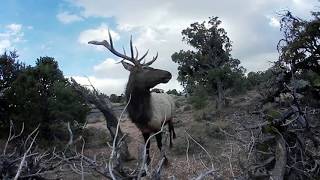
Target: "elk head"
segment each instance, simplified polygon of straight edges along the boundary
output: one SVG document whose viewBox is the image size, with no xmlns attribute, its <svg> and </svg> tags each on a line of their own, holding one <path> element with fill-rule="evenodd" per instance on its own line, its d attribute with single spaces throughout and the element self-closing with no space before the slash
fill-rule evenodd
<svg viewBox="0 0 320 180">
<path fill-rule="evenodd" d="M 123 58 L 124 59 L 120 61 L 125 69 L 129 71 L 130 73 L 129 79 L 129 83 L 133 83 L 134 84 L 136 88 L 143 90 L 144 89 L 148 89 L 152 88 L 158 84 L 162 83 L 166 83 L 170 80 L 172 76 L 170 72 L 163 70 L 150 67 L 151 64 L 157 59 L 158 55 L 158 52 L 156 56 L 152 58 L 152 60 L 148 62 L 142 61 L 147 55 L 148 51 L 141 57 L 139 59 L 138 55 L 138 51 L 136 47 L 135 48 L 136 53 L 134 56 L 134 52 L 132 42 L 132 36 L 130 40 L 130 45 L 131 57 L 127 56 L 125 51 L 123 48 L 124 54 L 120 53 L 114 49 L 112 38 L 110 32 L 109 30 L 109 42 L 105 40 L 101 41 L 102 42 L 96 41 L 91 41 L 87 43 L 97 45 L 102 45 L 104 46 L 111 52 L 117 56 L 121 58 Z"/>
</svg>

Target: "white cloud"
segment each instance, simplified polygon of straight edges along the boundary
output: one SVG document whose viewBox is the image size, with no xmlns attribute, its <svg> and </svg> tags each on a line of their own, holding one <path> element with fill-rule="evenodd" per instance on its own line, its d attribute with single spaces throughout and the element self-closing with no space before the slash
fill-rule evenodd
<svg viewBox="0 0 320 180">
<path fill-rule="evenodd" d="M 158 59 L 153 66 L 155 67 L 168 70 L 174 75 L 173 79 L 167 86 L 179 88 L 179 84 L 175 79 L 177 75 L 177 65 L 171 61 L 171 55 L 181 49 L 190 48 L 182 41 L 181 31 L 192 23 L 197 22 L 207 21 L 209 16 L 219 16 L 222 21 L 222 25 L 226 30 L 233 43 L 233 56 L 240 59 L 242 63 L 249 71 L 267 69 L 270 65 L 268 61 L 276 60 L 277 56 L 276 45 L 281 36 L 279 29 L 279 21 L 274 17 L 279 10 L 287 9 L 297 13 L 297 15 L 308 15 L 313 5 L 317 3 L 317 0 L 245 0 L 241 1 L 235 0 L 225 1 L 211 0 L 189 1 L 178 0 L 174 1 L 170 0 L 164 0 L 160 2 L 155 0 L 142 0 L 138 1 L 126 0 L 119 1 L 105 0 L 72 0 L 73 4 L 81 8 L 80 14 L 84 17 L 88 18 L 93 17 L 112 17 L 115 21 L 117 25 L 117 32 L 123 37 L 134 34 L 133 38 L 134 44 L 139 50 L 140 54 L 150 49 L 149 55 L 145 58 L 149 61 L 154 54 L 159 51 Z M 79 42 L 83 44 L 87 44 L 88 40 L 93 40 L 93 35 L 101 39 L 107 39 L 107 33 L 106 26 L 84 31 L 79 38 Z M 99 65 L 100 69 L 96 76 L 107 76 L 108 72 L 113 73 L 112 69 L 105 71 L 102 70 L 106 62 Z M 121 75 L 113 74 L 115 78 Z"/>
<path fill-rule="evenodd" d="M 46 42 L 40 46 L 40 48 L 43 52 L 47 52 L 47 51 L 52 49 L 53 41 L 48 41 Z"/>
<path fill-rule="evenodd" d="M 113 59 L 109 58 L 108 58 L 101 63 L 94 66 L 93 69 L 94 74 L 93 75 L 88 77 L 93 85 L 98 89 L 104 93 L 108 95 L 112 94 L 116 94 L 120 95 L 120 94 L 124 93 L 126 84 L 129 74 L 129 72 L 124 69 L 121 64 L 116 64 L 117 61 Z M 73 76 L 74 79 L 79 83 L 83 85 L 89 85 L 89 83 L 87 77 L 77 76 Z"/>
<path fill-rule="evenodd" d="M 94 66 L 93 68 L 95 77 L 102 78 L 115 78 L 113 79 L 122 78 L 126 78 L 129 76 L 129 72 L 124 69 L 121 63 L 115 64 L 120 61 L 116 61 L 116 60 L 109 58 L 108 58 L 99 64 Z"/>
<path fill-rule="evenodd" d="M 124 93 L 127 79 L 121 79 L 103 78 L 97 78 L 93 76 L 86 77 L 78 76 L 72 76 L 79 84 L 84 85 L 90 85 L 89 81 L 88 83 L 88 78 L 95 88 L 102 92 L 108 94 L 106 95 L 115 94 L 121 95 L 120 94 Z"/>
<path fill-rule="evenodd" d="M 84 19 L 80 16 L 75 14 L 71 14 L 70 12 L 65 11 L 63 12 L 62 12 L 58 14 L 56 15 L 58 16 L 56 16 L 59 21 L 64 24 L 68 24 L 74 22 L 81 21 Z"/>
<path fill-rule="evenodd" d="M 278 28 L 280 27 L 280 22 L 276 17 L 272 17 L 268 16 L 267 17 L 269 20 L 269 25 L 273 27 Z"/>
<path fill-rule="evenodd" d="M 0 53 L 1 53 L 6 49 L 10 48 L 11 46 L 11 44 L 9 40 L 5 39 L 4 40 L 0 40 Z"/>
<path fill-rule="evenodd" d="M 116 94 L 119 95 L 125 92 L 125 88 L 128 80 L 128 77 L 122 78 L 101 78 L 94 76 L 85 77 L 81 76 L 72 76 L 78 83 L 85 86 L 90 85 L 88 78 L 95 88 L 96 88 L 100 91 L 108 95 L 112 94 Z M 171 79 L 168 83 L 164 84 L 160 84 L 155 87 L 156 88 L 164 89 L 166 91 L 170 89 L 176 89 L 179 91 L 183 91 L 182 87 L 177 80 Z"/>
<path fill-rule="evenodd" d="M 81 44 L 88 45 L 88 42 L 93 40 L 100 41 L 104 40 L 109 39 L 108 31 L 108 27 L 106 24 L 102 23 L 99 27 L 82 31 L 79 36 L 78 41 Z M 114 42 L 120 39 L 120 35 L 116 32 L 110 29 L 110 33 Z M 98 49 L 100 50 L 104 50 L 106 49 L 99 46 L 94 46 Z"/>
<path fill-rule="evenodd" d="M 83 85 L 89 85 L 89 83 L 87 77 L 95 87 L 104 93 L 108 95 L 113 94 L 117 94 L 119 95 L 125 92 L 126 83 L 127 83 L 129 75 L 129 72 L 125 70 L 121 64 L 117 64 L 115 63 L 119 61 L 109 58 L 108 58 L 101 63 L 94 66 L 93 69 L 94 73 L 93 75 L 88 77 L 78 76 L 73 76 L 74 79 L 79 83 Z M 182 92 L 182 88 L 179 83 L 176 79 L 177 78 L 176 76 L 166 84 L 160 84 L 155 88 L 160 88 L 166 90 L 172 89 L 176 89 Z"/>
<path fill-rule="evenodd" d="M 4 52 L 6 50 L 10 50 L 14 48 L 13 46 L 17 43 L 22 42 L 23 40 L 24 33 L 22 31 L 23 26 L 20 24 L 13 23 L 11 24 L 6 25 L 3 32 L 0 31 L 0 53 Z"/>
<path fill-rule="evenodd" d="M 21 31 L 22 27 L 22 25 L 21 24 L 17 24 L 13 23 L 14 24 L 10 24 L 5 27 L 9 30 L 10 33 L 14 34 L 14 35 L 19 33 Z"/>
<path fill-rule="evenodd" d="M 308 12 L 314 8 L 315 4 L 319 7 L 319 1 L 315 0 L 292 0 L 293 2 L 294 7 L 298 10 L 296 11 L 299 11 L 299 13 L 303 13 L 304 11 Z"/>
<path fill-rule="evenodd" d="M 272 62 L 276 61 L 278 57 L 278 53 L 276 52 L 273 52 L 269 53 L 264 53 L 254 54 L 246 58 L 242 65 L 246 67 L 252 71 L 264 71 L 268 69 L 268 68 L 272 66 Z"/>
</svg>

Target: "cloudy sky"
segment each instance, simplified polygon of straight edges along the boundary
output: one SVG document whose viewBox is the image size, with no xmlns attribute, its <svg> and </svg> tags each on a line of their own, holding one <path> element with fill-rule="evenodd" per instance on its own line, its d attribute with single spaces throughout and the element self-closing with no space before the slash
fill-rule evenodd
<svg viewBox="0 0 320 180">
<path fill-rule="evenodd" d="M 310 17 L 310 11 L 319 9 L 319 0 L 227 0 L 223 1 L 217 0 L 199 0 L 195 1 L 181 0 L 70 0 L 45 1 L 41 0 L 2 0 L 0 15 L 0 51 L 16 49 L 20 56 L 20 60 L 28 64 L 33 64 L 38 57 L 43 56 L 55 57 L 65 75 L 74 77 L 83 84 L 88 84 L 86 77 L 90 79 L 97 88 L 108 94 L 115 93 L 119 94 L 123 92 L 127 80 L 128 74 L 120 64 L 114 64 L 119 60 L 105 49 L 87 44 L 89 40 L 100 40 L 108 38 L 108 29 L 110 29 L 116 46 L 119 50 L 124 46 L 128 48 L 129 39 L 132 34 L 134 43 L 141 53 L 150 48 L 148 59 L 159 52 L 158 60 L 154 63 L 154 67 L 168 70 L 175 76 L 168 84 L 158 86 L 165 89 L 181 88 L 176 80 L 177 74 L 177 65 L 171 61 L 171 54 L 178 51 L 189 47 L 181 41 L 181 30 L 187 27 L 194 22 L 208 20 L 208 17 L 217 16 L 223 21 L 222 25 L 226 30 L 233 43 L 233 57 L 241 60 L 243 66 L 250 71 L 266 70 L 270 65 L 269 61 L 273 61 L 277 59 L 276 45 L 281 36 L 279 29 L 278 14 L 286 10 L 290 10 L 296 15 L 306 18 Z"/>
</svg>

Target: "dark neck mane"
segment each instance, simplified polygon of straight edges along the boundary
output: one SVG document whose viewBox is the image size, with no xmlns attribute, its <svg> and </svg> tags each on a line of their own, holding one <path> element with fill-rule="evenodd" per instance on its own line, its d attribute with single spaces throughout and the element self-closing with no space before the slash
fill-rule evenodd
<svg viewBox="0 0 320 180">
<path fill-rule="evenodd" d="M 140 89 L 136 86 L 135 82 L 130 80 L 130 77 L 127 85 L 125 95 L 126 95 L 127 103 L 130 99 L 130 102 L 127 107 L 127 109 L 129 116 L 132 121 L 132 122 L 136 124 L 138 128 L 142 128 L 145 127 L 150 120 L 152 114 L 150 104 L 150 99 L 151 95 L 149 89 Z M 131 100 L 130 98 L 131 95 Z"/>
</svg>

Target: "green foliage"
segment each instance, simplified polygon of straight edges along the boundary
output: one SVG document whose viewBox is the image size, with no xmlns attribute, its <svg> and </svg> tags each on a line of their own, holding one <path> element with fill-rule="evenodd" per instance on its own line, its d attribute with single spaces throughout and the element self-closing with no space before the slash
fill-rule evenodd
<svg viewBox="0 0 320 180">
<path fill-rule="evenodd" d="M 274 121 L 272 120 L 277 119 L 281 118 L 281 114 L 278 110 L 274 109 L 268 109 L 265 114 L 266 114 L 267 117 L 265 118 L 269 121 Z"/>
<path fill-rule="evenodd" d="M 1 129 L 5 128 L 9 121 L 9 113 L 8 115 L 9 107 L 10 102 L 9 104 L 7 97 L 5 95 L 6 93 L 10 88 L 13 82 L 21 71 L 25 68 L 24 64 L 20 63 L 19 64 L 17 52 L 13 51 L 14 52 L 5 52 L 1 55 L 0 56 L 0 129 Z"/>
<path fill-rule="evenodd" d="M 24 65 L 18 61 L 18 56 L 15 50 L 12 52 L 5 52 L 1 55 L 0 56 L 0 91 L 1 91 L 10 86 L 11 84 L 15 79 L 21 70 L 24 69 Z"/>
<path fill-rule="evenodd" d="M 262 80 L 263 72 L 260 71 L 258 72 L 249 72 L 247 75 L 248 86 L 251 88 L 257 86 L 264 81 Z"/>
<path fill-rule="evenodd" d="M 183 86 L 186 92 L 191 93 L 193 93 L 192 92 L 194 88 L 195 82 L 198 82 L 201 76 L 197 73 L 199 70 L 199 64 L 195 58 L 199 55 L 194 52 L 189 50 L 185 51 L 181 50 L 181 51 L 177 53 L 177 52 L 172 55 L 172 61 L 179 64 L 178 69 L 178 80 Z"/>
<path fill-rule="evenodd" d="M 221 21 L 216 17 L 211 17 L 208 22 L 196 23 L 191 24 L 190 26 L 182 31 L 183 40 L 193 47 L 196 50 L 190 50 L 186 51 L 182 50 L 173 54 L 172 57 L 172 61 L 179 64 L 178 69 L 179 70 L 178 79 L 184 87 L 186 92 L 193 94 L 198 85 L 204 87 L 208 93 L 212 94 L 213 91 L 222 101 L 224 93 L 221 91 L 236 87 L 243 87 L 241 79 L 244 78 L 245 69 L 240 66 L 240 61 L 231 57 L 231 42 L 227 35 L 226 31 L 220 27 Z"/>
<path fill-rule="evenodd" d="M 169 90 L 165 93 L 174 95 L 178 96 L 181 96 L 182 94 L 182 93 L 177 91 L 176 89 L 171 89 L 173 90 Z"/>
<path fill-rule="evenodd" d="M 306 71 L 303 75 L 303 77 L 302 78 L 308 81 L 309 83 L 310 81 L 311 86 L 316 88 L 319 89 L 320 89 L 320 75 L 312 71 Z"/>
<path fill-rule="evenodd" d="M 251 72 L 248 73 L 246 78 L 247 88 L 250 89 L 254 88 L 255 87 L 259 87 L 264 86 L 269 83 L 274 83 L 277 76 L 280 72 L 277 68 L 278 67 L 275 66 L 271 67 L 265 71 Z"/>
<path fill-rule="evenodd" d="M 320 53 L 320 40 L 319 42 L 320 32 L 319 30 L 320 26 L 320 12 L 312 12 L 313 19 L 309 20 L 304 20 L 298 17 L 293 16 L 289 11 L 281 18 L 281 29 L 284 35 L 283 39 L 279 41 L 278 48 L 280 55 L 279 62 L 285 67 L 285 65 L 291 65 L 291 69 L 294 73 L 298 73 L 304 70 L 310 70 L 320 75 L 320 65 L 319 61 Z"/>
<path fill-rule="evenodd" d="M 304 95 L 306 103 L 310 104 L 311 101 L 315 102 L 314 105 L 318 104 L 320 97 L 319 77 L 320 73 L 320 66 L 319 62 L 320 52 L 320 34 L 319 30 L 320 26 L 320 13 L 316 12 L 312 13 L 312 18 L 309 20 L 304 20 L 291 14 L 291 12 L 286 12 L 281 19 L 281 30 L 283 33 L 283 37 L 279 42 L 277 47 L 279 52 L 279 60 L 275 64 L 273 68 L 274 76 L 270 79 L 273 81 L 267 80 L 267 82 L 271 82 L 266 87 L 271 91 L 269 100 L 273 100 L 273 97 L 277 96 L 281 93 L 290 91 L 286 85 L 289 85 L 294 88 L 296 92 Z"/>
<path fill-rule="evenodd" d="M 88 110 L 88 108 L 85 104 L 84 100 L 76 93 L 75 93 L 73 88 L 72 88 L 70 82 L 66 81 L 55 82 L 53 86 L 53 96 L 49 97 L 49 107 L 50 115 L 54 120 L 62 122 L 72 122 L 75 120 L 79 123 L 84 123 Z"/>
<path fill-rule="evenodd" d="M 57 130 L 55 127 L 58 127 L 66 122 L 69 122 L 74 125 L 84 123 L 88 109 L 83 99 L 72 89 L 71 85 L 67 79 L 66 80 L 58 67 L 58 63 L 51 57 L 42 57 L 37 60 L 35 67 L 28 67 L 21 71 L 11 84 L 10 89 L 5 92 L 5 96 L 8 102 L 8 119 L 12 120 L 15 125 L 20 126 L 23 122 L 25 125 L 25 132 L 27 133 L 34 129 L 40 123 L 40 129 L 41 137 L 47 139 L 53 139 L 58 138 L 56 134 Z M 8 126 L 8 122 L 3 123 Z"/>
<path fill-rule="evenodd" d="M 192 96 L 190 96 L 188 100 L 189 100 L 189 101 L 195 109 L 201 109 L 207 106 L 208 102 L 208 96 L 207 92 L 205 88 L 201 86 L 198 86 L 195 90 L 195 91 Z"/>
<path fill-rule="evenodd" d="M 109 98 L 112 103 L 121 103 L 125 102 L 125 98 L 124 94 L 121 94 L 121 96 L 119 96 L 115 94 L 111 94 Z"/>
</svg>

